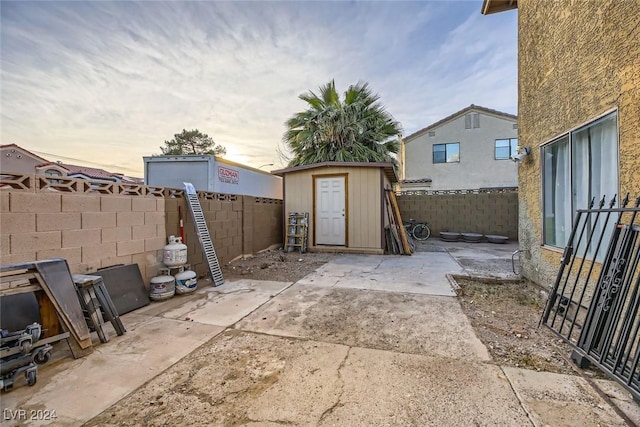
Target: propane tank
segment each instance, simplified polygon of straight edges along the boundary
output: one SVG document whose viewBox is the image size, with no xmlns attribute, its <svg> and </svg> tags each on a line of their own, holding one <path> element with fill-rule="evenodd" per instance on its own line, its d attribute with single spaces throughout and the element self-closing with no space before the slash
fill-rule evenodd
<svg viewBox="0 0 640 427">
<path fill-rule="evenodd" d="M 175 275 L 176 285 L 176 294 L 184 294 L 192 292 L 197 289 L 197 280 L 196 273 L 190 270 L 186 270 Z"/>
<path fill-rule="evenodd" d="M 171 235 L 168 239 L 169 244 L 163 248 L 163 262 L 167 267 L 171 267 L 180 266 L 187 263 L 187 246 L 182 243 L 182 238 Z"/>
<path fill-rule="evenodd" d="M 175 293 L 175 280 L 173 276 L 159 276 L 153 277 L 150 281 L 150 299 L 156 301 L 164 300 L 172 297 Z"/>
</svg>

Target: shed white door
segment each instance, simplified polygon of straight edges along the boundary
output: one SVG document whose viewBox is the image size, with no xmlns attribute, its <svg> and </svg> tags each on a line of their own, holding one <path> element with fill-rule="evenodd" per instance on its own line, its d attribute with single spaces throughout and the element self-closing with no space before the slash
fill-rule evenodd
<svg viewBox="0 0 640 427">
<path fill-rule="evenodd" d="M 316 229 L 316 244 L 321 245 L 327 245 L 344 246 L 346 243 L 346 225 L 345 206 L 346 202 L 345 183 L 345 177 L 329 177 L 325 178 L 315 178 L 316 186 L 315 190 L 316 198 L 316 209 L 315 213 Z"/>
</svg>

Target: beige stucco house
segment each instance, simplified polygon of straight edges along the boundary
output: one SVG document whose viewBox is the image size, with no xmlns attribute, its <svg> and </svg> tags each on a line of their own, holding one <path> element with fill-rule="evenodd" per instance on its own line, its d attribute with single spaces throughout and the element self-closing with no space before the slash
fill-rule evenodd
<svg viewBox="0 0 640 427">
<path fill-rule="evenodd" d="M 400 185 L 402 191 L 419 190 L 455 190 L 506 187 L 517 187 L 517 167 L 510 159 L 516 152 L 518 144 L 517 135 L 517 116 L 473 104 L 404 138 L 401 152 L 402 178 Z"/>
<path fill-rule="evenodd" d="M 559 1 L 542 3 L 536 0 L 485 0 L 481 13 L 488 14 L 517 8 L 518 17 L 519 79 L 518 109 L 519 125 L 519 144 L 532 147 L 531 153 L 519 166 L 519 242 L 524 251 L 521 261 L 523 275 L 539 284 L 548 285 L 554 282 L 577 209 L 586 209 L 591 198 L 610 200 L 615 194 L 619 200 L 629 193 L 633 200 L 640 194 L 640 4 L 636 1 L 603 0 L 599 1 Z"/>
<path fill-rule="evenodd" d="M 398 180 L 392 163 L 365 163 L 326 162 L 277 170 L 271 173 L 283 177 L 284 193 L 284 215 L 294 212 L 309 212 L 308 251 L 333 251 L 378 254 L 384 253 L 385 243 L 384 227 L 385 223 L 385 189 L 390 189 Z"/>
</svg>

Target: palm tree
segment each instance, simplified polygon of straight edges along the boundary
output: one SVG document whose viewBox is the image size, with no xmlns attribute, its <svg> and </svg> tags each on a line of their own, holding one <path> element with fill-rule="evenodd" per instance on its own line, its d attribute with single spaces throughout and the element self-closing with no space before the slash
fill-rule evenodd
<svg viewBox="0 0 640 427">
<path fill-rule="evenodd" d="M 384 108 L 379 102 L 379 96 L 372 93 L 367 83 L 359 82 L 355 85 L 351 85 L 344 94 L 344 100 L 340 99 L 333 80 L 319 88 L 319 96 L 311 91 L 298 96 L 310 106 L 304 111 L 296 114 L 286 121 L 287 130 L 283 138 L 284 143 L 293 153 L 293 158 L 289 163 L 290 167 L 328 161 L 349 162 L 396 162 L 392 155 L 399 151 L 398 137 L 401 133 L 401 126 Z"/>
</svg>

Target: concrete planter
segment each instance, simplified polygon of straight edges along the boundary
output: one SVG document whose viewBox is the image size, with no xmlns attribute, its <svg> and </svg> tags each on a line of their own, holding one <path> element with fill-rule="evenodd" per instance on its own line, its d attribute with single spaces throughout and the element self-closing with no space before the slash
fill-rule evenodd
<svg viewBox="0 0 640 427">
<path fill-rule="evenodd" d="M 461 233 L 461 234 L 463 241 L 468 242 L 476 243 L 479 242 L 483 239 L 484 235 L 483 234 L 475 233 Z"/>
<path fill-rule="evenodd" d="M 497 235 L 486 235 L 487 240 L 491 243 L 502 244 L 507 242 L 508 238 L 507 236 Z"/>
<path fill-rule="evenodd" d="M 461 238 L 461 234 L 457 232 L 453 232 L 443 231 L 444 232 L 440 232 L 440 236 L 441 240 L 446 241 L 457 241 Z"/>
</svg>

